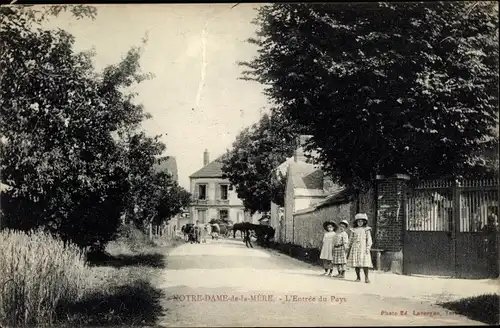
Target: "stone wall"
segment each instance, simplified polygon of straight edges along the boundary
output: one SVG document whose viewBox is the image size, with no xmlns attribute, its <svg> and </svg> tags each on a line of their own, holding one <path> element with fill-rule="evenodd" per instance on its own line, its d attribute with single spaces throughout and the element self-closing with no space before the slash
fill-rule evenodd
<svg viewBox="0 0 500 328">
<path fill-rule="evenodd" d="M 293 243 L 305 248 L 320 248 L 324 232 L 323 223 L 328 220 L 330 220 L 339 223 L 340 220 L 345 219 L 350 220 L 353 215 L 353 210 L 356 206 L 355 202 L 351 202 L 347 203 L 335 204 L 316 209 L 305 213 L 295 214 L 294 217 L 294 239 Z"/>
</svg>

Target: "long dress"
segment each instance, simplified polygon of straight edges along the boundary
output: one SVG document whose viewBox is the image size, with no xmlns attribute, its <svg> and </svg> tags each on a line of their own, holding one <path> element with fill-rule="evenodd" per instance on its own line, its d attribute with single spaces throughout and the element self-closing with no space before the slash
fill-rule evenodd
<svg viewBox="0 0 500 328">
<path fill-rule="evenodd" d="M 320 259 L 325 260 L 331 261 L 333 258 L 332 250 L 333 248 L 333 240 L 335 236 L 335 232 L 331 231 L 333 232 L 325 232 L 323 238 L 322 247 L 320 255 Z"/>
<path fill-rule="evenodd" d="M 337 233 L 333 241 L 334 248 L 333 249 L 333 263 L 336 264 L 346 264 L 347 262 L 346 250 L 348 246 L 349 239 L 347 233 L 348 232 L 342 231 L 344 232 Z"/>
<path fill-rule="evenodd" d="M 350 267 L 366 267 L 371 268 L 373 267 L 370 250 L 372 245 L 371 228 L 369 227 L 357 227 L 352 229 L 352 233 L 350 239 L 349 254 L 347 262 Z"/>
</svg>

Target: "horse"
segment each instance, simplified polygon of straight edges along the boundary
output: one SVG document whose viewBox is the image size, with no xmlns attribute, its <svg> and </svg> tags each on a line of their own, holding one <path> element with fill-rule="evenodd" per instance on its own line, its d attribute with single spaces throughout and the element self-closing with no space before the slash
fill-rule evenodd
<svg viewBox="0 0 500 328">
<path fill-rule="evenodd" d="M 243 239 L 244 235 L 244 234 L 246 227 L 245 223 L 246 224 L 250 224 L 247 222 L 241 222 L 239 223 L 235 223 L 232 228 L 233 234 L 233 238 L 236 238 L 236 231 L 240 231 Z"/>
<path fill-rule="evenodd" d="M 251 235 L 254 233 L 257 239 L 258 243 L 263 244 L 261 245 L 269 246 L 270 240 L 274 237 L 275 233 L 275 229 L 272 227 L 267 225 L 253 224 L 248 222 L 244 222 L 235 228 L 241 231 L 243 236 L 244 241 L 246 246 L 253 248 L 251 241 Z M 232 231 L 235 231 L 234 226 Z"/>
<path fill-rule="evenodd" d="M 233 237 L 236 238 L 235 234 L 237 230 L 241 231 L 244 243 L 245 243 L 246 247 L 250 247 L 253 248 L 253 246 L 251 242 L 251 235 L 253 230 L 254 232 L 257 225 L 247 222 L 240 222 L 242 223 L 238 223 L 234 224 L 233 229 Z"/>
</svg>

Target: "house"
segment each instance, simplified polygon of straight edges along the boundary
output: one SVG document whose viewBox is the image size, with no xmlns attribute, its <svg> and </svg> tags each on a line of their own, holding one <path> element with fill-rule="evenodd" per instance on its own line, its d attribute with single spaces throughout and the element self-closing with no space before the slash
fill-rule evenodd
<svg viewBox="0 0 500 328">
<path fill-rule="evenodd" d="M 258 224 L 259 214 L 251 216 L 245 209 L 242 200 L 238 198 L 237 193 L 231 185 L 228 179 L 223 177 L 222 166 L 222 156 L 211 162 L 210 163 L 208 150 L 205 150 L 203 157 L 203 167 L 199 170 L 190 176 L 190 190 L 193 197 L 190 209 L 190 214 L 191 222 L 207 223 L 213 219 L 228 219 L 235 223 L 246 221 Z"/>
<path fill-rule="evenodd" d="M 280 237 L 280 225 L 284 217 L 284 207 L 279 205 L 274 202 L 271 202 L 270 215 L 270 220 L 269 225 L 275 228 L 275 240 L 277 241 L 281 240 Z M 282 163 L 275 169 L 275 173 L 277 177 L 282 176 L 286 176 L 287 171 L 290 164 L 294 162 L 294 157 L 292 156 Z"/>
<path fill-rule="evenodd" d="M 154 166 L 155 171 L 158 172 L 168 172 L 172 177 L 174 181 L 178 182 L 178 171 L 177 167 L 176 158 L 172 156 L 167 156 L 166 158 L 159 163 Z"/>
<path fill-rule="evenodd" d="M 324 200 L 328 196 L 340 189 L 337 185 L 333 184 L 330 178 L 317 166 L 313 164 L 307 163 L 307 157 L 303 146 L 311 136 L 303 135 L 299 137 L 298 147 L 295 151 L 293 157 L 288 159 L 277 168 L 278 171 L 282 172 L 286 169 L 285 206 L 282 210 L 275 203 L 271 204 L 271 225 L 277 225 L 278 230 L 276 239 L 282 242 L 293 242 L 293 215 L 298 211 L 306 209 Z M 315 153 L 309 154 L 314 157 Z"/>
</svg>

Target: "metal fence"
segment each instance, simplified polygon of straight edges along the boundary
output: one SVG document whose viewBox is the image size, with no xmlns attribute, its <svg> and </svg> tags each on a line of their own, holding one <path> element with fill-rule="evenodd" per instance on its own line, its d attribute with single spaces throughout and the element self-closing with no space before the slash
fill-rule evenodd
<svg viewBox="0 0 500 328">
<path fill-rule="evenodd" d="M 494 214 L 498 217 L 499 194 L 498 191 L 499 181 L 494 179 L 486 179 L 484 180 L 467 180 L 455 183 L 451 181 L 441 180 L 424 181 L 410 190 L 406 204 L 406 211 L 407 215 L 406 228 L 407 231 L 450 231 L 456 228 L 459 232 L 474 232 L 486 230 L 488 216 Z M 459 210 L 458 226 L 456 227 L 453 218 L 454 210 Z"/>
</svg>

